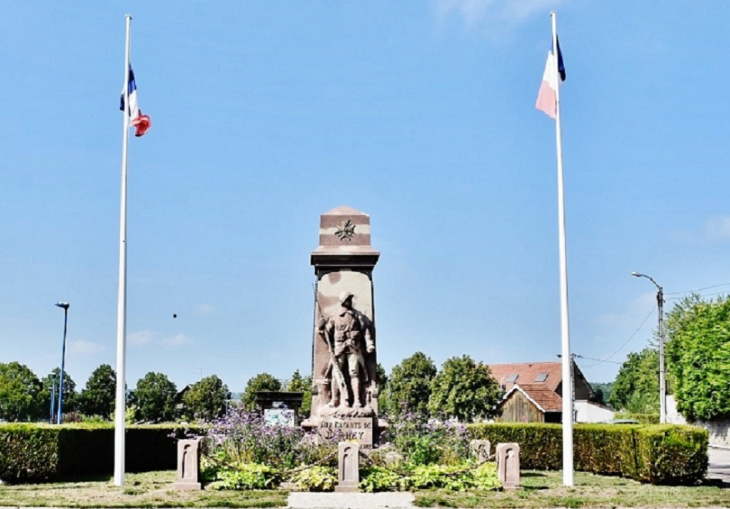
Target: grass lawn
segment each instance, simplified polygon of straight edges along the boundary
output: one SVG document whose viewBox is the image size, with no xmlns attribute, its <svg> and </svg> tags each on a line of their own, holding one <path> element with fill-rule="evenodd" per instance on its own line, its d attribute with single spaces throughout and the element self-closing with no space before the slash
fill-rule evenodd
<svg viewBox="0 0 730 509">
<path fill-rule="evenodd" d="M 109 476 L 66 482 L 18 485 L 0 485 L 0 506 L 104 507 L 108 508 L 131 507 L 280 507 L 286 506 L 288 493 L 281 491 L 251 491 L 245 492 L 204 490 L 200 491 L 177 491 L 172 488 L 176 478 L 176 471 L 160 471 L 126 475 L 124 487 L 118 487 L 113 484 L 113 477 Z"/>
<path fill-rule="evenodd" d="M 730 490 L 728 485 L 721 486 L 712 480 L 701 486 L 656 486 L 618 477 L 600 476 L 588 473 L 575 472 L 573 488 L 562 487 L 562 471 L 522 471 L 522 489 L 511 491 L 462 493 L 433 491 L 421 491 L 415 493 L 416 499 L 415 504 L 422 507 L 439 506 L 466 508 L 537 508 L 560 507 L 574 508 L 581 507 L 659 507 L 663 508 L 676 507 L 730 507 Z"/>
<path fill-rule="evenodd" d="M 654 486 L 616 477 L 608 477 L 575 472 L 575 488 L 562 488 L 562 472 L 522 471 L 523 488 L 515 491 L 458 493 L 437 491 L 421 491 L 416 493 L 416 505 L 470 508 L 485 507 L 490 508 L 609 507 L 730 507 L 730 488 L 710 483 L 700 486 Z M 288 493 L 284 491 L 264 491 L 242 492 L 205 490 L 196 492 L 176 491 L 172 487 L 176 475 L 174 471 L 127 474 L 125 487 L 116 487 L 109 476 L 55 483 L 19 485 L 0 485 L 0 506 L 107 507 L 286 507 Z"/>
</svg>

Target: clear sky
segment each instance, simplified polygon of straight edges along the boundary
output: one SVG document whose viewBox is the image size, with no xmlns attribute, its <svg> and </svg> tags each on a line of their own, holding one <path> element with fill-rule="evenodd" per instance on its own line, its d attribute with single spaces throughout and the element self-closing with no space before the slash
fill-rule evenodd
<svg viewBox="0 0 730 509">
<path fill-rule="evenodd" d="M 627 353 L 645 348 L 656 324 L 655 289 L 648 280 L 630 277 L 633 270 L 649 274 L 665 287 L 668 311 L 684 291 L 701 289 L 704 296 L 730 291 L 730 56 L 730 3 L 723 0 L 656 2 L 579 0 L 433 0 L 352 2 L 7 2 L 0 18 L 0 43 L 4 73 L 0 129 L 0 362 L 20 361 L 43 377 L 60 362 L 64 312 L 53 303 L 70 301 L 66 368 L 80 387 L 100 363 L 115 365 L 122 118 L 118 106 L 124 75 L 124 14 L 132 13 L 132 56 L 141 107 L 154 123 L 145 137 L 130 139 L 128 242 L 128 386 L 150 371 L 165 372 L 179 387 L 215 373 L 234 391 L 243 390 L 248 379 L 264 371 L 282 379 L 311 369 L 314 272 L 308 257 L 318 244 L 319 215 L 342 204 L 370 213 L 373 246 L 382 253 L 374 274 L 379 360 L 387 370 L 420 349 L 440 366 L 447 357 L 466 354 L 486 363 L 553 361 L 560 350 L 557 190 L 554 122 L 534 107 L 551 39 L 549 11 L 555 8 L 568 79 L 561 88 L 572 349 L 590 382 L 611 382 Z"/>
</svg>

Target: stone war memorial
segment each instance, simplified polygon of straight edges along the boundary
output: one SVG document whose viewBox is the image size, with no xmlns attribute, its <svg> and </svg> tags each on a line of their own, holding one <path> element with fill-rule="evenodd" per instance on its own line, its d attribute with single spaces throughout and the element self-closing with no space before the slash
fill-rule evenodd
<svg viewBox="0 0 730 509">
<path fill-rule="evenodd" d="M 386 422 L 378 420 L 377 357 L 377 345 L 374 310 L 374 294 L 372 274 L 380 254 L 371 247 L 370 220 L 368 215 L 350 207 L 340 206 L 320 216 L 319 245 L 311 254 L 311 263 L 314 267 L 316 277 L 312 372 L 313 387 L 311 417 L 301 424 L 308 429 L 315 429 L 323 437 L 344 440 L 356 440 L 364 451 L 371 450 Z"/>
</svg>

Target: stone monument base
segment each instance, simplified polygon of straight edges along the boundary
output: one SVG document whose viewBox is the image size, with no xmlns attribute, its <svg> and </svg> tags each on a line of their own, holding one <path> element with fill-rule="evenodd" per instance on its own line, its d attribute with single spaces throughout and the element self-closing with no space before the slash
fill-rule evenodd
<svg viewBox="0 0 730 509">
<path fill-rule="evenodd" d="M 173 486 L 175 490 L 192 491 L 198 491 L 202 490 L 202 484 L 198 482 L 188 482 L 183 481 L 179 482 L 175 482 Z"/>
<path fill-rule="evenodd" d="M 323 439 L 329 441 L 357 441 L 363 453 L 369 454 L 378 444 L 378 439 L 382 431 L 388 426 L 384 420 L 380 420 L 373 416 L 367 417 L 351 417 L 343 418 L 334 416 L 306 420 L 302 423 L 302 427 L 307 431 L 314 431 Z"/>
</svg>

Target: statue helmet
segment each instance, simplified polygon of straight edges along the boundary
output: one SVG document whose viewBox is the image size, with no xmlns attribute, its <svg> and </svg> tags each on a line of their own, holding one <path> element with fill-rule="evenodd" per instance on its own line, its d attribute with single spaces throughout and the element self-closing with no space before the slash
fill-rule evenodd
<svg viewBox="0 0 730 509">
<path fill-rule="evenodd" d="M 347 291 L 343 291 L 339 296 L 339 302 L 342 303 L 346 302 L 348 300 L 353 298 L 354 296 L 353 294 Z"/>
</svg>

